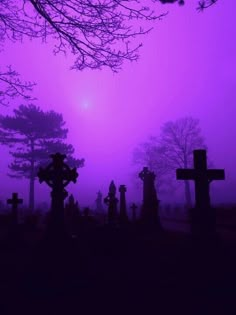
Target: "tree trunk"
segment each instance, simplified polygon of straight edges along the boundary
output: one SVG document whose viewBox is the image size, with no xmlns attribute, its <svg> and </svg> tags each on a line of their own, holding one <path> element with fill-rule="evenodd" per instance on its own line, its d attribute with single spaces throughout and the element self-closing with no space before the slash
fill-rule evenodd
<svg viewBox="0 0 236 315">
<path fill-rule="evenodd" d="M 29 197 L 29 207 L 30 211 L 32 211 L 33 213 L 34 209 L 34 183 L 35 179 L 34 178 L 34 174 L 31 173 L 30 176 L 30 182 Z"/>
<path fill-rule="evenodd" d="M 34 210 L 34 192 L 35 174 L 35 168 L 34 151 L 34 142 L 35 141 L 31 140 L 31 145 L 30 143 L 31 149 L 31 155 L 32 153 L 30 164 L 30 179 L 29 196 L 29 208 L 32 213 Z"/>
<path fill-rule="evenodd" d="M 192 206 L 191 194 L 190 187 L 190 182 L 187 180 L 184 181 L 185 187 L 185 196 L 186 206 L 189 208 L 193 207 Z"/>
</svg>

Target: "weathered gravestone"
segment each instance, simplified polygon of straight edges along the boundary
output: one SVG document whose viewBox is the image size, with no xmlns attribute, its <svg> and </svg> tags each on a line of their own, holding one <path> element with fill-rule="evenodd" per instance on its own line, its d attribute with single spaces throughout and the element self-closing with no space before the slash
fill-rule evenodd
<svg viewBox="0 0 236 315">
<path fill-rule="evenodd" d="M 210 185 L 211 181 L 216 180 L 225 180 L 225 174 L 224 170 L 220 169 L 207 169 L 207 161 L 206 150 L 193 150 L 194 160 L 194 169 L 176 169 L 176 176 L 178 180 L 194 180 L 195 184 L 195 208 L 191 209 L 190 214 L 191 225 L 193 233 L 199 235 L 210 235 L 215 234 L 215 214 L 210 204 Z"/>
<path fill-rule="evenodd" d="M 95 199 L 96 207 L 96 212 L 99 213 L 103 213 L 102 197 L 102 195 L 101 191 L 98 191 L 96 201 Z"/>
<path fill-rule="evenodd" d="M 127 224 L 128 222 L 127 208 L 126 203 L 126 199 L 125 192 L 126 194 L 126 189 L 125 185 L 120 185 L 119 189 L 120 195 L 120 207 L 119 220 L 121 225 Z"/>
<path fill-rule="evenodd" d="M 159 206 L 159 200 L 158 200 L 156 191 L 155 186 L 155 179 L 156 177 L 154 173 L 155 172 L 149 171 L 147 167 L 144 167 L 142 171 L 139 173 L 139 177 L 143 182 L 143 202 L 141 210 L 141 220 L 145 223 L 149 225 L 161 226 L 160 221 L 158 210 Z"/>
<path fill-rule="evenodd" d="M 116 197 L 116 187 L 114 183 L 114 181 L 113 181 L 110 183 L 108 196 L 105 199 L 104 197 L 104 202 L 107 206 L 108 204 L 108 224 L 111 225 L 116 225 L 118 220 L 118 215 L 117 206 L 118 200 Z"/>
<path fill-rule="evenodd" d="M 46 182 L 48 186 L 52 188 L 51 195 L 51 208 L 50 212 L 48 225 L 47 236 L 53 239 L 63 238 L 67 236 L 64 219 L 64 200 L 68 194 L 65 188 L 70 182 L 76 182 L 78 175 L 76 168 L 70 169 L 68 165 L 63 160 L 67 157 L 59 153 L 51 154 L 52 162 L 45 168 L 40 168 L 38 175 L 40 183 Z"/>
</svg>

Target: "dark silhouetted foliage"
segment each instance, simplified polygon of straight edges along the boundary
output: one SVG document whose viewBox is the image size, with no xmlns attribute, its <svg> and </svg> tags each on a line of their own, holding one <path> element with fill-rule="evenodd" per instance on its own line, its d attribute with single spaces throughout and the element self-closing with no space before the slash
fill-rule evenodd
<svg viewBox="0 0 236 315">
<path fill-rule="evenodd" d="M 67 155 L 67 163 L 72 167 L 82 167 L 84 163 L 84 159 L 77 159 L 73 157 L 74 149 L 72 145 L 64 142 L 67 136 L 68 131 L 65 127 L 65 123 L 61 114 L 59 114 L 54 111 L 49 111 L 45 112 L 35 105 L 21 105 L 19 108 L 14 110 L 14 116 L 0 116 L 0 143 L 15 149 L 9 152 L 15 160 L 8 166 L 11 171 L 10 176 L 18 178 L 30 178 L 30 206 L 32 210 L 34 206 L 34 182 L 39 166 L 45 166 L 50 160 L 49 155 L 58 152 L 62 153 Z"/>
</svg>

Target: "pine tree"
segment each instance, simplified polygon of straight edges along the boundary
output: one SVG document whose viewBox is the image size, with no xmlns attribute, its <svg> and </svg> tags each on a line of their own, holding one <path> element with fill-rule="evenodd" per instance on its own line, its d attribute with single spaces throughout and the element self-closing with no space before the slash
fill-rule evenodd
<svg viewBox="0 0 236 315">
<path fill-rule="evenodd" d="M 77 159 L 73 157 L 74 149 L 72 145 L 64 142 L 67 137 L 68 131 L 65 127 L 65 123 L 62 115 L 53 111 L 44 112 L 39 107 L 32 105 L 22 105 L 17 109 L 14 110 L 14 116 L 0 116 L 0 143 L 7 146 L 11 149 L 10 152 L 13 158 L 12 162 L 9 166 L 10 171 L 9 176 L 17 178 L 29 178 L 29 206 L 31 210 L 34 210 L 34 194 L 35 180 L 39 166 L 46 165 L 50 160 L 49 155 L 58 152 L 65 154 L 67 157 L 67 162 L 70 167 L 82 167 L 84 164 L 84 159 Z"/>
</svg>

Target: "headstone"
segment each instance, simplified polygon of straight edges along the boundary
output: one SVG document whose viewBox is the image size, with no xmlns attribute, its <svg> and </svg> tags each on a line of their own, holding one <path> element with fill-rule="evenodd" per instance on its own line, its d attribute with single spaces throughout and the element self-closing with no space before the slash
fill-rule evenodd
<svg viewBox="0 0 236 315">
<path fill-rule="evenodd" d="M 210 234 L 215 233 L 215 217 L 213 209 L 211 209 L 210 200 L 210 183 L 214 180 L 225 180 L 225 173 L 223 169 L 207 169 L 207 161 L 206 150 L 193 150 L 194 160 L 194 169 L 176 169 L 176 176 L 178 180 L 194 180 L 195 184 L 195 208 L 191 210 L 190 216 L 192 227 L 192 232 L 199 234 Z"/>
<path fill-rule="evenodd" d="M 79 173 L 76 172 L 76 168 L 70 169 L 68 165 L 63 160 L 67 157 L 59 153 L 51 154 L 52 162 L 45 168 L 40 168 L 38 175 L 40 183 L 46 182 L 48 186 L 52 188 L 51 195 L 51 208 L 49 220 L 48 231 L 48 236 L 51 238 L 60 238 L 66 236 L 65 224 L 64 219 L 64 200 L 68 194 L 65 188 L 71 181 L 75 183 Z"/>
<path fill-rule="evenodd" d="M 108 195 L 105 199 L 104 197 L 104 202 L 108 207 L 108 224 L 113 226 L 117 224 L 118 215 L 117 206 L 118 200 L 116 197 L 116 187 L 114 183 L 114 181 L 113 181 L 110 183 Z"/>
<path fill-rule="evenodd" d="M 126 194 L 126 189 L 125 185 L 120 185 L 119 189 L 120 195 L 120 207 L 119 220 L 121 225 L 124 225 L 128 223 L 128 217 L 127 212 L 126 199 L 125 192 Z"/>
<path fill-rule="evenodd" d="M 141 220 L 147 224 L 152 225 L 158 225 L 160 228 L 160 220 L 158 211 L 159 205 L 159 200 L 158 200 L 156 191 L 155 186 L 155 176 L 154 172 L 150 171 L 149 171 L 147 167 L 144 167 L 142 171 L 139 173 L 139 177 L 143 182 L 143 202 L 141 210 Z"/>
<path fill-rule="evenodd" d="M 96 205 L 96 212 L 98 213 L 102 213 L 103 211 L 102 196 L 102 195 L 101 191 L 98 191 L 96 201 L 95 199 Z"/>
</svg>

